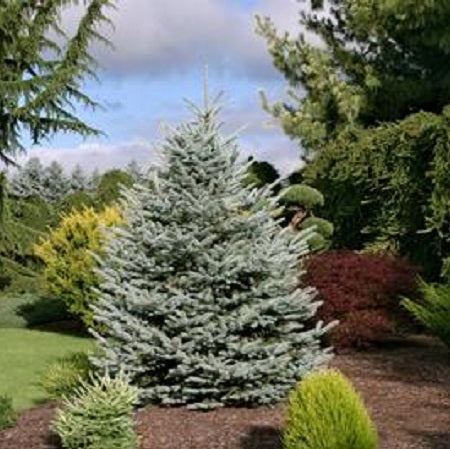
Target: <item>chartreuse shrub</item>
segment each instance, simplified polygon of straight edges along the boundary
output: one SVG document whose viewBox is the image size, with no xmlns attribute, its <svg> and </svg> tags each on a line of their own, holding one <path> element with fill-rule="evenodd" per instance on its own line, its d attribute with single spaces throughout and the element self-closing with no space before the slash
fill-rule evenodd
<svg viewBox="0 0 450 449">
<path fill-rule="evenodd" d="M 361 398 L 347 379 L 338 370 L 323 370 L 311 374 L 297 384 L 296 388 L 289 395 L 286 426 L 283 435 L 283 449 L 378 449 L 377 431 L 369 416 Z"/>
<path fill-rule="evenodd" d="M 76 352 L 63 357 L 47 365 L 42 376 L 40 384 L 52 399 L 59 399 L 65 396 L 70 396 L 80 384 L 80 382 L 88 380 L 92 368 L 87 354 L 83 352 Z"/>
<path fill-rule="evenodd" d="M 156 176 L 153 188 L 137 184 L 124 192 L 123 209 L 127 228 L 108 243 L 100 270 L 102 280 L 99 290 L 99 300 L 94 306 L 96 322 L 105 327 L 96 336 L 102 354 L 93 361 L 102 371 L 116 372 L 125 364 L 132 383 L 140 387 L 142 402 L 207 409 L 227 405 L 251 405 L 275 403 L 283 399 L 294 384 L 311 370 L 327 362 L 331 355 L 321 345 L 321 338 L 328 328 L 320 323 L 310 324 L 320 303 L 315 301 L 316 290 L 298 284 L 298 263 L 308 251 L 307 240 L 310 232 L 294 233 L 282 228 L 271 215 L 277 201 L 267 191 L 254 195 L 255 190 L 245 186 L 246 166 L 241 165 L 236 141 L 220 134 L 215 108 L 198 109 L 193 106 L 193 120 L 181 125 L 168 135 L 161 147 L 161 155 L 165 162 Z M 241 213 L 257 201 L 261 207 L 253 213 Z"/>
<path fill-rule="evenodd" d="M 428 331 L 440 339 L 450 348 L 450 285 L 435 285 L 426 283 L 422 281 L 420 286 L 420 290 L 424 300 L 420 302 L 409 299 L 403 300 L 402 304 Z"/>
<path fill-rule="evenodd" d="M 66 304 L 69 311 L 80 318 L 88 326 L 92 325 L 92 314 L 90 307 L 97 297 L 92 289 L 98 285 L 98 277 L 95 272 L 98 262 L 93 254 L 102 254 L 104 244 L 109 239 L 108 234 L 104 232 L 104 228 L 109 228 L 122 223 L 123 219 L 116 207 L 108 207 L 99 213 L 90 208 L 79 211 L 74 211 L 62 218 L 60 225 L 51 232 L 48 238 L 35 247 L 35 252 L 45 263 L 44 275 L 48 289 L 53 295 L 62 299 Z"/>
<path fill-rule="evenodd" d="M 0 397 L 0 431 L 9 427 L 13 426 L 16 421 L 16 415 L 13 408 L 12 402 L 12 398 L 8 396 L 4 395 Z"/>
<path fill-rule="evenodd" d="M 92 377 L 89 383 L 83 381 L 72 397 L 64 397 L 63 406 L 58 412 L 53 424 L 53 428 L 60 438 L 64 449 L 135 449 L 137 445 L 137 437 L 134 430 L 133 413 L 133 407 L 137 400 L 137 389 L 129 385 L 123 374 L 115 378 L 108 377 Z"/>
</svg>

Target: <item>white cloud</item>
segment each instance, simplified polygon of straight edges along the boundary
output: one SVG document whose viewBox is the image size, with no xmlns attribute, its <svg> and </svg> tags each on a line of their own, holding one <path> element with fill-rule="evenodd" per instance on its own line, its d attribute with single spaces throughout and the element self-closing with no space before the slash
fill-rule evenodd
<svg viewBox="0 0 450 449">
<path fill-rule="evenodd" d="M 133 159 L 140 163 L 145 164 L 152 159 L 155 153 L 154 146 L 150 142 L 139 140 L 135 141 L 109 144 L 105 143 L 86 143 L 73 147 L 60 148 L 38 147 L 34 147 L 28 150 L 25 155 L 16 160 L 20 166 L 30 158 L 35 157 L 39 157 L 44 165 L 48 165 L 53 161 L 57 161 L 64 167 L 66 171 L 70 171 L 78 164 L 82 166 L 88 173 L 98 167 L 100 171 L 124 166 Z"/>
<path fill-rule="evenodd" d="M 17 160 L 20 166 L 30 158 L 38 156 L 44 165 L 48 165 L 53 161 L 58 161 L 68 173 L 78 164 L 82 166 L 85 171 L 89 172 L 97 168 L 101 171 L 125 166 L 133 159 L 144 166 L 152 165 L 158 162 L 157 152 L 155 144 L 144 140 L 137 140 L 133 141 L 109 144 L 105 143 L 87 143 L 72 147 L 61 148 L 35 147 L 28 150 L 26 154 Z M 239 139 L 239 145 L 243 159 L 251 155 L 258 160 L 265 160 L 271 162 L 282 174 L 286 174 L 298 168 L 300 163 L 298 146 L 287 137 L 267 129 L 267 134 L 259 133 L 255 130 L 251 133 L 244 133 Z"/>
<path fill-rule="evenodd" d="M 100 61 L 109 71 L 120 74 L 136 72 L 159 75 L 172 71 L 181 73 L 205 63 L 220 71 L 260 78 L 275 75 L 270 56 L 268 54 L 264 40 L 255 33 L 255 14 L 267 15 L 273 18 L 280 30 L 298 31 L 298 16 L 299 6 L 297 0 L 263 0 L 252 10 L 245 9 L 225 0 L 120 0 L 117 5 L 117 9 L 107 12 L 115 26 L 114 32 L 104 30 L 110 37 L 117 50 L 113 51 L 97 45 L 94 52 Z M 65 16 L 68 27 L 72 29 L 79 16 L 78 12 L 70 10 Z"/>
</svg>

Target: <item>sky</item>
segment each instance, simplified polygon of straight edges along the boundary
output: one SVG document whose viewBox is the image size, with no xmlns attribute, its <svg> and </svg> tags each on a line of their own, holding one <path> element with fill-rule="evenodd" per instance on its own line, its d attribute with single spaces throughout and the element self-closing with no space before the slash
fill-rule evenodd
<svg viewBox="0 0 450 449">
<path fill-rule="evenodd" d="M 280 31 L 286 30 L 296 34 L 300 31 L 298 22 L 300 5 L 297 0 L 118 0 L 116 10 L 108 10 L 107 14 L 114 24 L 115 30 L 106 28 L 102 30 L 113 42 L 114 51 L 95 43 L 91 50 L 100 64 L 99 81 L 90 80 L 85 83 L 85 91 L 105 108 L 97 111 L 77 109 L 79 115 L 91 124 L 105 132 L 107 136 L 85 139 L 72 135 L 58 135 L 38 147 L 30 147 L 20 162 L 24 162 L 28 157 L 39 156 L 45 164 L 56 159 L 69 171 L 78 163 L 88 170 L 97 167 L 101 170 L 123 166 L 133 159 L 145 165 L 151 164 L 155 153 L 155 145 L 164 138 L 163 124 L 175 125 L 190 116 L 183 99 L 187 98 L 198 103 L 202 101 L 204 66 L 208 67 L 209 89 L 213 95 L 223 90 L 221 119 L 226 132 L 240 131 L 239 143 L 243 157 L 253 155 L 256 159 L 271 161 L 283 175 L 300 167 L 300 147 L 284 135 L 279 125 L 261 107 L 258 91 L 263 89 L 270 100 L 278 100 L 286 93 L 286 84 L 281 74 L 274 68 L 264 40 L 255 33 L 255 14 L 271 17 Z M 79 9 L 73 8 L 65 12 L 63 19 L 68 30 L 73 29 L 79 18 Z"/>
</svg>

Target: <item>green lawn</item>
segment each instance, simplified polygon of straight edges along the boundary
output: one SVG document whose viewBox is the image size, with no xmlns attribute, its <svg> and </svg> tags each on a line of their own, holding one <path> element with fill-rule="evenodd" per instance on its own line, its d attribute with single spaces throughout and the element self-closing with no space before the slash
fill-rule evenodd
<svg viewBox="0 0 450 449">
<path fill-rule="evenodd" d="M 14 407 L 19 410 L 44 402 L 47 398 L 45 392 L 38 385 L 40 374 L 48 362 L 72 352 L 81 351 L 88 351 L 94 347 L 91 339 L 27 329 L 0 328 L 0 395 L 7 394 L 13 398 Z"/>
<path fill-rule="evenodd" d="M 0 328 L 18 328 L 31 327 L 61 320 L 67 319 L 68 315 L 61 300 L 42 297 L 34 294 L 16 294 L 12 293 L 6 294 L 4 293 L 0 295 Z"/>
</svg>

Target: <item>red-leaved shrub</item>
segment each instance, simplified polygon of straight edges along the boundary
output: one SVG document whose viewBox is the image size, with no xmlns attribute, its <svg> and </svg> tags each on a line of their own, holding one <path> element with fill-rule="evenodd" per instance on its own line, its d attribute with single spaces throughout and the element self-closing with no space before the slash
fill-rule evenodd
<svg viewBox="0 0 450 449">
<path fill-rule="evenodd" d="M 330 332 L 330 343 L 338 350 L 346 348 L 363 348 L 392 334 L 405 315 L 399 304 L 401 296 L 413 297 L 417 292 L 417 269 L 405 260 L 388 255 L 374 254 L 362 254 L 349 251 L 329 251 L 311 256 L 306 263 L 306 272 L 303 279 L 306 283 L 317 288 L 323 304 L 318 311 L 318 318 L 326 322 L 339 320 L 339 324 Z"/>
</svg>

